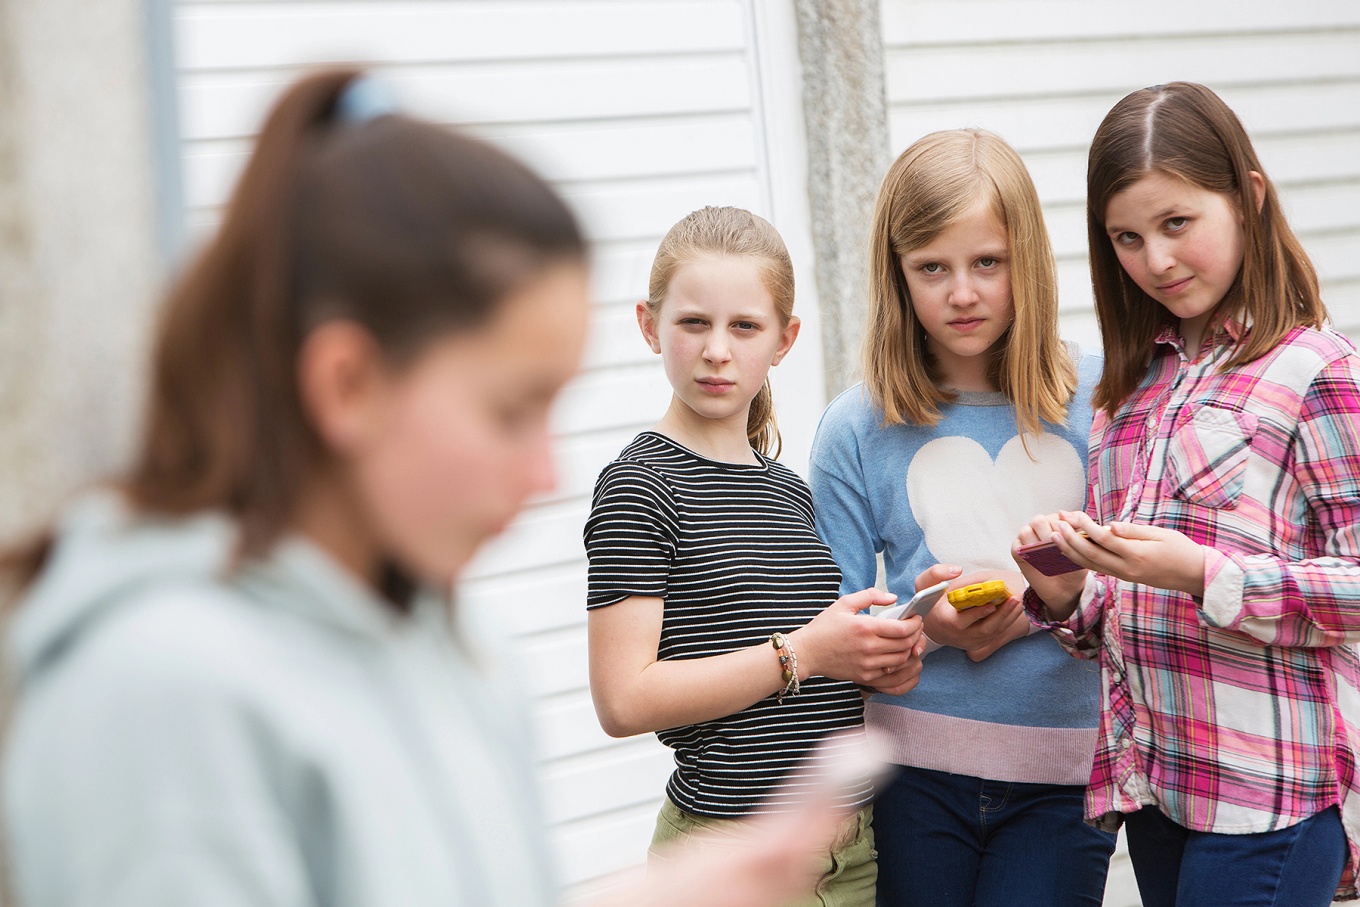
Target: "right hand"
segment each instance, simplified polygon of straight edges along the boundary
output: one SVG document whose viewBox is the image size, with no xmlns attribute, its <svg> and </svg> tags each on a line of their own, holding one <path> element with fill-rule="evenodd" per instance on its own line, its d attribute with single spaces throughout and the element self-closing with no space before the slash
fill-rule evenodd
<svg viewBox="0 0 1360 907">
<path fill-rule="evenodd" d="M 1070 545 L 1067 538 L 1077 539 L 1076 530 L 1058 513 L 1035 516 L 1018 534 L 1012 546 L 1012 555 L 1021 572 L 1044 604 L 1050 615 L 1057 620 L 1065 620 L 1076 610 L 1089 572 L 1085 569 L 1055 576 L 1046 576 L 1015 554 L 1022 545 L 1057 540 L 1060 549 L 1079 564 L 1083 559 Z"/>
<path fill-rule="evenodd" d="M 893 676 L 899 686 L 911 681 L 913 687 L 919 664 L 912 673 L 914 658 L 918 663 L 924 645 L 920 618 L 894 620 L 868 619 L 859 613 L 871 606 L 894 604 L 897 596 L 878 589 L 870 588 L 843 597 L 830 605 L 803 627 L 788 635 L 799 661 L 800 675 L 809 676 L 819 675 L 882 689 L 881 684 L 885 677 Z"/>
</svg>

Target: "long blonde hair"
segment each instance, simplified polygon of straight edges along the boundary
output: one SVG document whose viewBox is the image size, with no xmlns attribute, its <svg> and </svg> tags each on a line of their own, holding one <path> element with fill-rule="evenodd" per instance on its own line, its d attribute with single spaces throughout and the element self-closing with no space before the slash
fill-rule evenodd
<svg viewBox="0 0 1360 907">
<path fill-rule="evenodd" d="M 870 309 L 863 350 L 864 382 L 875 405 L 882 411 L 885 424 L 934 425 L 940 418 L 939 406 L 952 401 L 955 394 L 939 386 L 927 348 L 924 329 L 916 317 L 900 257 L 930 242 L 983 198 L 1006 229 L 1009 250 L 1014 319 L 991 362 L 988 374 L 1015 406 L 1019 431 L 1038 434 L 1042 420 L 1061 425 L 1077 384 L 1076 370 L 1058 335 L 1056 267 L 1035 187 L 1019 155 L 1001 137 L 980 128 L 934 132 L 911 144 L 888 169 L 877 199 L 869 246 Z"/>
<path fill-rule="evenodd" d="M 693 212 L 674 225 L 661 241 L 650 272 L 647 308 L 653 318 L 657 317 L 675 271 L 682 265 L 707 257 L 727 257 L 756 260 L 759 264 L 761 281 L 773 299 L 782 327 L 787 327 L 793 316 L 794 292 L 794 273 L 791 258 L 779 233 L 769 222 L 745 209 L 708 206 Z M 777 457 L 783 447 L 776 420 L 769 378 L 751 403 L 747 423 L 747 437 L 752 447 L 764 455 Z"/>
</svg>

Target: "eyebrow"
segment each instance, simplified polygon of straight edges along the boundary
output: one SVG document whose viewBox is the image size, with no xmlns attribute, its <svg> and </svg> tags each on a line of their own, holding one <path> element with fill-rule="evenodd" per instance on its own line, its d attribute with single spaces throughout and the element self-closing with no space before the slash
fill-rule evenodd
<svg viewBox="0 0 1360 907">
<path fill-rule="evenodd" d="M 676 318 L 695 317 L 711 319 L 713 315 L 698 308 L 676 307 L 672 317 Z M 740 321 L 759 321 L 769 317 L 767 313 L 763 314 L 754 312 L 738 312 L 731 315 L 731 320 Z"/>
<path fill-rule="evenodd" d="M 980 250 L 972 257 L 977 258 L 1005 258 L 1009 253 L 1009 249 L 1006 245 Z M 901 257 L 912 263 L 937 261 L 940 256 L 917 251 L 904 253 Z"/>
</svg>

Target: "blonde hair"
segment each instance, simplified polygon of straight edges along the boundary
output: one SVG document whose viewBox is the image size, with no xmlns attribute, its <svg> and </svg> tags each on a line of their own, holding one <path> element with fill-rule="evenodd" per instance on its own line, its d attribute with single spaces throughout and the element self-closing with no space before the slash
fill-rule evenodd
<svg viewBox="0 0 1360 907">
<path fill-rule="evenodd" d="M 906 149 L 889 168 L 877 198 L 869 245 L 870 309 L 863 350 L 864 382 L 875 405 L 882 411 L 885 424 L 934 425 L 940 418 L 939 407 L 956 396 L 938 385 L 922 325 L 916 318 L 900 257 L 925 245 L 966 214 L 980 200 L 985 200 L 1005 229 L 1008 243 L 1014 318 L 991 362 L 988 373 L 1015 407 L 1020 433 L 1040 433 L 1042 420 L 1061 425 L 1077 384 L 1076 370 L 1058 335 L 1056 267 L 1036 190 L 1020 156 L 998 135 L 978 128 L 930 133 Z"/>
<path fill-rule="evenodd" d="M 791 258 L 780 235 L 768 221 L 742 208 L 708 206 L 693 212 L 672 227 L 661 241 L 650 272 L 647 307 L 653 318 L 657 317 L 675 271 L 682 265 L 706 258 L 727 257 L 757 260 L 762 283 L 773 299 L 782 327 L 787 327 L 793 317 L 794 275 Z M 762 454 L 777 458 L 783 447 L 774 411 L 771 387 L 768 378 L 751 403 L 747 423 L 747 436 L 751 446 Z"/>
</svg>

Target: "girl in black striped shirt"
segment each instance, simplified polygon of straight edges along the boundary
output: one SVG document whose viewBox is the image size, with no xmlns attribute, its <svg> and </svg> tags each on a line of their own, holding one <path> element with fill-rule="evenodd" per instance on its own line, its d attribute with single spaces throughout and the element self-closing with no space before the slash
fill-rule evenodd
<svg viewBox="0 0 1360 907">
<path fill-rule="evenodd" d="M 652 267 L 648 296 L 637 311 L 643 337 L 662 360 L 674 392 L 669 408 L 653 430 L 642 433 L 600 474 L 584 536 L 590 561 L 589 602 L 591 689 L 601 724 L 614 737 L 655 731 L 677 758 L 652 845 L 684 843 L 696 827 L 712 828 L 719 837 L 740 816 L 793 809 L 809 759 L 834 757 L 835 748 L 813 755 L 814 745 L 829 732 L 862 729 L 862 699 L 855 683 L 898 695 L 914 687 L 920 668 L 920 621 L 869 620 L 858 612 L 895 600 L 891 594 L 870 588 L 837 600 L 841 572 L 815 533 L 811 495 L 803 480 L 770 456 L 780 443 L 766 374 L 787 354 L 799 331 L 793 312 L 793 268 L 783 242 L 771 224 L 740 208 L 705 208 L 685 218 L 665 236 Z M 876 872 L 869 818 L 870 785 L 867 779 L 843 792 L 843 805 L 853 812 L 826 862 L 826 874 L 811 905 L 872 905 Z"/>
</svg>

